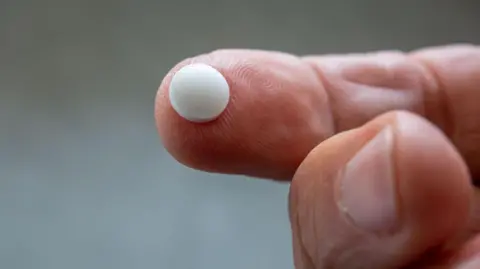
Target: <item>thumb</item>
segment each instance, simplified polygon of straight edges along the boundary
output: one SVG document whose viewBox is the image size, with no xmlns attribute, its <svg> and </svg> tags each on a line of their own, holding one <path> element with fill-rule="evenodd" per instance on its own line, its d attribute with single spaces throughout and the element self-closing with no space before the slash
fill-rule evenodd
<svg viewBox="0 0 480 269">
<path fill-rule="evenodd" d="M 472 194 L 468 171 L 459 154 L 437 128 L 421 118 L 407 112 L 391 112 L 377 118 L 362 127 L 339 134 L 317 146 L 307 157 L 296 172 L 290 188 L 290 216 L 293 233 L 295 264 L 297 269 L 343 268 L 397 268 L 411 264 L 428 252 L 443 246 L 466 226 Z"/>
</svg>

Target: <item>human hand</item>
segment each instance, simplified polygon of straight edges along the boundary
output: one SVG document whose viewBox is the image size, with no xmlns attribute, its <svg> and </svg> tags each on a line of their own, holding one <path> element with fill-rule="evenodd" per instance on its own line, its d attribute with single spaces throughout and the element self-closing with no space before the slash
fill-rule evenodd
<svg viewBox="0 0 480 269">
<path fill-rule="evenodd" d="M 363 54 L 300 57 L 274 52 L 243 50 L 223 50 L 185 60 L 172 69 L 161 84 L 156 100 L 155 114 L 158 130 L 165 147 L 179 162 L 196 169 L 217 173 L 238 174 L 291 182 L 289 201 L 290 222 L 292 226 L 295 268 L 302 269 L 343 268 L 480 268 L 480 193 L 472 184 L 480 175 L 480 46 L 457 45 L 415 51 L 407 54 L 393 51 Z M 168 89 L 173 74 L 189 63 L 204 63 L 212 66 L 221 72 L 230 85 L 231 101 L 222 115 L 216 120 L 206 123 L 192 123 L 179 116 L 169 104 Z"/>
</svg>

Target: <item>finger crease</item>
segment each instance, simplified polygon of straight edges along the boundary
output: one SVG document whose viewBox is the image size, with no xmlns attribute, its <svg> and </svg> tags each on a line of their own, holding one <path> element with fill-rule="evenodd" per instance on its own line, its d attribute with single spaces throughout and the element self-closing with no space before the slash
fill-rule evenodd
<svg viewBox="0 0 480 269">
<path fill-rule="evenodd" d="M 331 131 L 332 129 L 331 135 L 336 134 L 337 132 L 338 121 L 338 117 L 333 107 L 332 97 L 324 82 L 326 79 L 321 69 L 317 66 L 308 61 L 303 57 L 301 57 L 302 62 L 306 64 L 313 72 L 317 81 L 319 86 L 319 90 L 322 89 L 325 93 L 325 94 L 327 101 L 328 107 L 328 111 L 330 111 L 330 117 L 332 126 L 331 127 Z"/>
<path fill-rule="evenodd" d="M 446 87 L 442 81 L 439 75 L 431 63 L 426 60 L 410 57 L 414 62 L 418 63 L 420 67 L 425 70 L 424 75 L 426 83 L 427 85 L 428 81 L 433 81 L 434 85 L 433 86 L 434 95 L 438 98 L 438 105 L 434 105 L 438 109 L 438 113 L 440 116 L 440 121 L 442 122 L 437 122 L 438 125 L 442 126 L 443 131 L 447 137 L 453 138 L 456 129 L 455 122 L 453 118 L 453 110 L 446 91 Z M 424 105 L 425 109 L 425 116 L 429 119 L 431 119 L 430 115 L 431 111 L 430 112 L 426 103 L 428 98 L 423 98 Z M 424 97 L 426 93 L 427 89 L 424 89 Z"/>
</svg>

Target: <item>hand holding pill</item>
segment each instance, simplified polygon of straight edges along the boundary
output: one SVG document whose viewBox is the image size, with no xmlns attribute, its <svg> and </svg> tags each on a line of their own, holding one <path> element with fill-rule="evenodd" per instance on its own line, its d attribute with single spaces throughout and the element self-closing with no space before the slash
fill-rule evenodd
<svg viewBox="0 0 480 269">
<path fill-rule="evenodd" d="M 339 55 L 305 56 L 301 57 L 283 53 L 251 50 L 221 50 L 182 61 L 167 74 L 159 88 L 155 105 L 155 115 L 159 134 L 166 149 L 180 162 L 193 168 L 210 172 L 247 175 L 291 182 L 289 213 L 292 225 L 294 252 L 296 268 L 403 268 L 409 266 L 416 268 L 475 266 L 475 257 L 480 255 L 480 238 L 476 233 L 480 227 L 480 195 L 473 183 L 480 175 L 480 48 L 472 45 L 456 45 L 424 49 L 407 53 L 392 51 Z"/>
</svg>

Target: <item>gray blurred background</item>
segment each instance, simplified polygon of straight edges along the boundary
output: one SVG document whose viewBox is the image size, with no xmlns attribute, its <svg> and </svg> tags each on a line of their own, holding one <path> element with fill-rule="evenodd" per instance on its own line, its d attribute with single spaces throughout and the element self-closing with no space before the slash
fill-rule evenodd
<svg viewBox="0 0 480 269">
<path fill-rule="evenodd" d="M 193 171 L 176 163 L 163 149 L 157 136 L 153 116 L 153 101 L 157 87 L 165 73 L 177 62 L 189 56 L 225 47 L 279 50 L 300 54 L 367 51 L 378 49 L 407 49 L 454 42 L 480 42 L 480 5 L 478 1 L 385 1 L 381 0 L 341 1 L 184 0 L 113 1 L 105 0 L 0 0 L 0 269 L 174 268 L 238 269 L 253 268 L 293 268 L 292 261 L 286 197 L 289 185 Z"/>
</svg>

